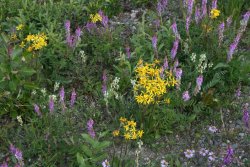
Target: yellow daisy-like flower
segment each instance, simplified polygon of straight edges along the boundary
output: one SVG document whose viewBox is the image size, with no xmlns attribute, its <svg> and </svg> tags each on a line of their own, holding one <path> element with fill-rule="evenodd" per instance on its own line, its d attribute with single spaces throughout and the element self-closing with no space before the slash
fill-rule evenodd
<svg viewBox="0 0 250 167">
<path fill-rule="evenodd" d="M 23 24 L 18 24 L 20 25 L 16 26 L 16 30 L 20 31 L 21 30 L 25 27 L 24 26 Z"/>
<path fill-rule="evenodd" d="M 129 129 L 129 125 L 124 125 L 123 127 L 125 130 L 126 131 L 130 130 Z"/>
<path fill-rule="evenodd" d="M 95 15 L 91 14 L 90 17 L 92 23 L 95 23 L 99 21 L 102 21 L 102 18 L 100 14 L 96 13 Z"/>
<path fill-rule="evenodd" d="M 17 40 L 17 35 L 16 34 L 12 34 L 11 36 L 11 40 Z"/>
<path fill-rule="evenodd" d="M 127 122 L 129 126 L 134 127 L 136 127 L 136 122 L 134 121 L 129 121 Z"/>
<path fill-rule="evenodd" d="M 142 137 L 144 133 L 144 131 L 143 130 L 139 130 L 137 133 L 138 137 L 141 138 L 142 138 Z"/>
<path fill-rule="evenodd" d="M 126 118 L 122 117 L 120 117 L 119 121 L 122 123 L 124 123 L 128 120 Z"/>
<path fill-rule="evenodd" d="M 216 9 L 212 9 L 210 13 L 210 17 L 213 19 L 216 19 L 220 14 L 220 10 Z"/>
<path fill-rule="evenodd" d="M 125 139 L 127 140 L 131 139 L 131 137 L 130 133 L 125 133 L 124 136 Z"/>
<path fill-rule="evenodd" d="M 119 135 L 120 131 L 118 130 L 114 130 L 112 133 L 114 137 L 120 136 Z"/>
</svg>

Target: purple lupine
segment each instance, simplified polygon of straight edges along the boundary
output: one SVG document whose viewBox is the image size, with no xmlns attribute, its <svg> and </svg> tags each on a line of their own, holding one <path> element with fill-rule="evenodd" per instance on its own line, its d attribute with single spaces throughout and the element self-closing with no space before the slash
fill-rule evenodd
<svg viewBox="0 0 250 167">
<path fill-rule="evenodd" d="M 68 20 L 65 21 L 65 26 L 66 34 L 70 34 L 70 21 Z"/>
<path fill-rule="evenodd" d="M 75 40 L 78 40 L 76 41 L 80 40 L 80 35 L 81 37 L 82 32 L 80 27 L 78 27 L 75 32 L 75 38 L 76 36 Z"/>
<path fill-rule="evenodd" d="M 166 7 L 167 6 L 167 2 L 169 1 L 165 0 L 159 0 L 157 4 L 157 11 L 160 16 L 161 16 L 161 14 Z"/>
<path fill-rule="evenodd" d="M 34 104 L 34 111 L 38 114 L 36 115 L 41 116 L 43 114 L 41 114 L 39 106 L 36 104 Z"/>
<path fill-rule="evenodd" d="M 102 80 L 102 91 L 103 95 L 106 95 L 107 91 L 107 77 L 106 70 L 103 71 Z"/>
<path fill-rule="evenodd" d="M 201 13 L 199 12 L 201 12 L 199 7 L 196 7 L 195 14 L 195 18 L 196 24 L 198 24 L 200 20 L 201 16 Z"/>
<path fill-rule="evenodd" d="M 176 38 L 180 38 L 179 32 L 178 31 L 176 22 L 174 22 L 171 26 L 173 32 Z"/>
<path fill-rule="evenodd" d="M 178 48 L 179 43 L 179 39 L 177 37 L 174 42 L 173 46 L 171 50 L 171 56 L 172 60 L 174 60 L 176 56 Z"/>
<path fill-rule="evenodd" d="M 202 11 L 201 18 L 205 17 L 207 14 L 207 0 L 202 0 Z"/>
<path fill-rule="evenodd" d="M 229 145 L 228 147 L 226 156 L 225 156 L 223 161 L 225 165 L 229 165 L 233 160 L 233 156 L 234 152 L 231 146 Z"/>
<path fill-rule="evenodd" d="M 88 133 L 92 138 L 95 138 L 95 132 L 93 128 L 94 123 L 93 119 L 89 119 L 87 123 L 87 127 Z"/>
<path fill-rule="evenodd" d="M 247 25 L 250 15 L 250 11 L 246 12 L 243 16 L 243 19 L 241 21 L 241 26 L 239 31 L 242 33 L 246 30 Z"/>
<path fill-rule="evenodd" d="M 12 155 L 14 155 L 19 162 L 23 160 L 22 151 L 17 148 L 12 144 L 10 146 L 10 151 Z"/>
<path fill-rule="evenodd" d="M 201 88 L 203 81 L 203 76 L 201 75 L 199 76 L 198 76 L 196 80 L 197 88 L 200 92 Z"/>
<path fill-rule="evenodd" d="M 175 72 L 175 76 L 177 80 L 181 80 L 182 74 L 182 69 L 180 68 L 176 68 Z"/>
<path fill-rule="evenodd" d="M 234 41 L 230 46 L 227 57 L 227 62 L 231 61 L 232 57 L 232 55 L 233 55 L 235 50 L 237 47 L 242 34 L 243 33 L 238 33 L 235 39 L 234 40 Z"/>
<path fill-rule="evenodd" d="M 164 59 L 164 63 L 161 70 L 160 75 L 163 79 L 163 74 L 166 69 L 168 69 L 169 66 L 168 65 L 167 55 Z"/>
<path fill-rule="evenodd" d="M 8 167 L 8 165 L 5 161 L 4 163 L 0 165 L 0 167 Z"/>
<path fill-rule="evenodd" d="M 91 30 L 97 27 L 95 23 L 89 22 L 87 22 L 86 26 L 85 26 L 88 31 L 91 32 Z"/>
<path fill-rule="evenodd" d="M 182 95 L 182 97 L 184 101 L 188 101 L 190 98 L 189 92 L 188 91 L 184 91 Z"/>
<path fill-rule="evenodd" d="M 160 26 L 160 20 L 158 19 L 156 20 L 155 20 L 152 22 L 155 28 L 158 29 Z"/>
<path fill-rule="evenodd" d="M 212 9 L 217 9 L 217 0 L 213 0 L 212 3 Z"/>
<path fill-rule="evenodd" d="M 187 16 L 186 19 L 186 32 L 188 33 L 189 32 L 189 28 L 191 20 L 191 16 Z"/>
<path fill-rule="evenodd" d="M 68 45 L 68 46 L 72 48 L 74 45 L 74 37 L 72 35 L 68 34 L 66 37 L 66 41 Z"/>
<path fill-rule="evenodd" d="M 125 48 L 128 59 L 132 58 L 131 57 L 130 48 L 129 46 L 125 46 L 127 47 Z"/>
<path fill-rule="evenodd" d="M 192 15 L 192 11 L 194 2 L 194 0 L 188 0 L 188 6 L 187 15 L 190 16 Z"/>
<path fill-rule="evenodd" d="M 219 26 L 218 30 L 219 38 L 219 46 L 220 46 L 223 40 L 224 34 L 225 24 L 223 21 Z"/>
<path fill-rule="evenodd" d="M 108 16 L 104 15 L 103 11 L 101 10 L 97 13 L 102 17 L 102 21 L 101 21 L 103 26 L 106 28 L 108 25 L 108 20 L 109 22 Z"/>
<path fill-rule="evenodd" d="M 177 67 L 179 66 L 179 62 L 178 59 L 176 59 L 173 66 L 173 72 L 175 72 Z"/>
<path fill-rule="evenodd" d="M 76 99 L 76 92 L 74 88 L 73 89 L 71 94 L 70 105 L 72 107 L 73 107 Z"/>
<path fill-rule="evenodd" d="M 156 48 L 157 46 L 157 36 L 155 34 L 152 38 L 152 45 L 155 50 L 158 48 Z"/>
<path fill-rule="evenodd" d="M 229 16 L 226 21 L 227 23 L 227 28 L 230 27 L 230 26 L 232 22 L 232 16 Z"/>
<path fill-rule="evenodd" d="M 244 103 L 243 110 L 243 121 L 246 127 L 249 128 L 249 113 L 248 109 L 249 105 L 247 102 L 245 105 Z"/>
<path fill-rule="evenodd" d="M 52 96 L 51 96 L 49 100 L 49 108 L 51 114 L 54 110 L 54 100 Z"/>
<path fill-rule="evenodd" d="M 238 100 L 241 94 L 241 86 L 240 84 L 235 93 L 235 96 Z"/>
<path fill-rule="evenodd" d="M 62 86 L 59 93 L 60 101 L 60 102 L 64 102 L 65 94 L 64 87 Z"/>
</svg>

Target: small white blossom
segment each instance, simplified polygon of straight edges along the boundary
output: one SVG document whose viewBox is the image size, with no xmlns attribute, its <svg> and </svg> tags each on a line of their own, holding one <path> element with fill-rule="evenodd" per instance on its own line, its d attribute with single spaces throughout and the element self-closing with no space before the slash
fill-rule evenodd
<svg viewBox="0 0 250 167">
<path fill-rule="evenodd" d="M 46 96 L 46 88 L 42 88 L 44 89 L 41 89 L 41 94 L 42 92 L 43 96 Z"/>
<path fill-rule="evenodd" d="M 191 150 L 187 149 L 184 153 L 186 158 L 190 158 L 194 157 L 195 151 L 196 150 Z"/>
<path fill-rule="evenodd" d="M 161 167 L 169 167 L 169 163 L 165 160 L 161 160 Z"/>
<path fill-rule="evenodd" d="M 218 129 L 214 126 L 209 126 L 208 130 L 213 133 L 217 132 Z"/>
<path fill-rule="evenodd" d="M 23 125 L 23 121 L 21 116 L 17 116 L 17 120 L 20 124 L 21 127 Z"/>
<path fill-rule="evenodd" d="M 191 61 L 194 62 L 196 61 L 196 54 L 194 53 L 192 53 L 191 57 Z"/>
<path fill-rule="evenodd" d="M 58 90 L 59 88 L 60 83 L 59 82 L 55 82 L 54 87 L 54 92 Z"/>
<path fill-rule="evenodd" d="M 199 155 L 206 156 L 207 155 L 209 151 L 204 148 L 201 148 L 199 152 L 201 154 Z"/>
</svg>

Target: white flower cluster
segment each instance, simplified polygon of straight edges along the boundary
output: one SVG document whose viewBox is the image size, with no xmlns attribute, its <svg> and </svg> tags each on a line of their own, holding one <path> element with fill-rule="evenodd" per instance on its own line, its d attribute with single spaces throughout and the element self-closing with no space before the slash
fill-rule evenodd
<svg viewBox="0 0 250 167">
<path fill-rule="evenodd" d="M 113 96 L 116 98 L 114 99 L 119 99 L 119 95 L 117 91 L 119 90 L 119 83 L 120 79 L 119 77 L 115 77 L 115 78 L 112 82 L 109 90 L 106 91 L 104 95 L 104 99 L 107 105 L 108 103 L 108 99 L 112 97 Z"/>
<path fill-rule="evenodd" d="M 213 64 L 211 61 L 209 64 L 206 56 L 206 54 L 201 54 L 199 59 L 198 64 L 196 67 L 197 71 L 201 74 L 208 68 L 210 68 L 214 65 Z M 190 56 L 191 61 L 195 63 L 196 61 L 197 55 L 195 53 L 191 53 L 193 54 Z"/>
<path fill-rule="evenodd" d="M 84 51 L 82 49 L 79 54 L 81 58 L 83 63 L 85 63 L 87 61 L 87 57 Z"/>
<path fill-rule="evenodd" d="M 49 95 L 49 99 L 51 99 L 52 98 L 55 103 L 57 99 L 57 96 L 55 95 Z"/>
</svg>

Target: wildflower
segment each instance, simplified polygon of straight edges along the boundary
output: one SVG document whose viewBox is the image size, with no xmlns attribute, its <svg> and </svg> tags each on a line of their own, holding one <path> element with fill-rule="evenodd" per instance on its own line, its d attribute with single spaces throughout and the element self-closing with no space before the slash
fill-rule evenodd
<svg viewBox="0 0 250 167">
<path fill-rule="evenodd" d="M 16 39 L 17 41 L 17 35 L 15 33 L 11 35 L 11 40 L 15 41 Z"/>
<path fill-rule="evenodd" d="M 10 151 L 12 155 L 14 155 L 19 162 L 23 160 L 22 151 L 17 148 L 12 144 L 10 146 Z"/>
<path fill-rule="evenodd" d="M 86 26 L 85 26 L 88 31 L 91 32 L 92 29 L 96 28 L 96 24 L 91 22 L 87 22 Z"/>
<path fill-rule="evenodd" d="M 182 69 L 180 68 L 176 68 L 175 75 L 176 79 L 180 81 L 182 76 Z"/>
<path fill-rule="evenodd" d="M 131 137 L 130 133 L 125 133 L 124 136 L 125 139 L 127 140 L 131 139 Z"/>
<path fill-rule="evenodd" d="M 195 12 L 195 18 L 196 24 L 198 24 L 200 20 L 201 16 L 201 13 L 199 12 L 201 12 L 199 7 L 196 7 Z"/>
<path fill-rule="evenodd" d="M 192 12 L 194 0 L 188 0 L 188 6 L 187 15 L 190 16 L 192 15 Z"/>
<path fill-rule="evenodd" d="M 70 34 L 70 21 L 68 20 L 66 20 L 64 25 L 65 27 L 66 33 L 69 34 Z"/>
<path fill-rule="evenodd" d="M 27 50 L 28 52 L 35 51 L 39 50 L 46 46 L 47 46 L 47 36 L 43 33 L 40 33 L 36 34 L 30 34 L 26 37 L 24 41 L 27 41 L 25 42 L 29 43 L 28 49 Z"/>
<path fill-rule="evenodd" d="M 186 92 L 183 92 L 182 97 L 184 101 L 188 101 L 190 98 L 189 92 L 188 91 L 184 91 Z"/>
<path fill-rule="evenodd" d="M 65 94 L 64 87 L 62 86 L 59 93 L 60 101 L 62 104 L 64 102 Z"/>
<path fill-rule="evenodd" d="M 71 95 L 71 97 L 70 104 L 72 108 L 74 104 L 76 99 L 76 92 L 74 88 L 73 89 Z"/>
<path fill-rule="evenodd" d="M 220 14 L 220 10 L 216 9 L 212 9 L 210 13 L 210 17 L 213 19 L 216 19 Z"/>
<path fill-rule="evenodd" d="M 163 78 L 163 74 L 166 69 L 168 69 L 168 64 L 167 55 L 164 59 L 164 64 L 163 64 L 160 76 Z"/>
<path fill-rule="evenodd" d="M 223 161 L 225 165 L 229 165 L 232 161 L 233 160 L 233 156 L 234 152 L 231 146 L 229 145 L 228 147 L 226 156 L 225 156 Z"/>
<path fill-rule="evenodd" d="M 207 0 L 202 0 L 202 15 L 201 16 L 202 18 L 206 16 L 207 14 Z"/>
<path fill-rule="evenodd" d="M 99 21 L 102 21 L 102 18 L 100 14 L 98 13 L 94 14 L 96 15 L 91 14 L 90 17 L 92 23 L 95 23 Z"/>
<path fill-rule="evenodd" d="M 180 38 L 179 32 L 178 31 L 176 22 L 174 22 L 171 26 L 173 32 L 176 38 Z"/>
<path fill-rule="evenodd" d="M 53 97 L 50 97 L 49 100 L 49 108 L 51 114 L 54 110 L 54 101 Z"/>
<path fill-rule="evenodd" d="M 36 104 L 34 104 L 34 111 L 38 114 L 36 115 L 41 116 L 41 114 L 39 106 Z"/>
<path fill-rule="evenodd" d="M 123 123 L 127 122 L 127 119 L 123 117 L 119 117 L 121 118 L 119 119 L 121 123 Z"/>
<path fill-rule="evenodd" d="M 130 47 L 128 46 L 125 48 L 128 59 L 130 59 L 131 58 Z"/>
<path fill-rule="evenodd" d="M 171 56 L 172 60 L 174 60 L 177 53 L 179 42 L 179 40 L 180 39 L 176 38 L 173 45 L 171 52 Z"/>
<path fill-rule="evenodd" d="M 160 17 L 161 15 L 161 14 L 166 7 L 167 6 L 167 2 L 169 1 L 165 0 L 159 0 L 157 4 L 157 11 Z"/>
<path fill-rule="evenodd" d="M 168 167 L 169 165 L 169 163 L 165 160 L 161 160 L 161 167 Z"/>
<path fill-rule="evenodd" d="M 108 16 L 104 15 L 104 14 L 101 10 L 97 13 L 101 16 L 102 20 L 101 18 L 102 25 L 106 28 L 108 25 L 108 20 L 109 22 Z"/>
<path fill-rule="evenodd" d="M 107 77 L 106 70 L 103 71 L 102 80 L 102 91 L 104 95 L 107 93 Z"/>
<path fill-rule="evenodd" d="M 196 82 L 198 90 L 201 90 L 201 86 L 203 82 L 203 76 L 201 74 L 198 78 L 197 76 Z"/>
<path fill-rule="evenodd" d="M 230 45 L 229 50 L 227 56 L 227 62 L 231 61 L 232 57 L 232 56 L 234 53 L 234 52 L 238 45 L 239 41 L 241 37 L 241 36 L 240 32 L 239 35 L 238 33 L 233 43 Z"/>
<path fill-rule="evenodd" d="M 220 46 L 223 40 L 224 34 L 223 36 L 225 25 L 223 21 L 219 26 L 219 31 L 218 29 L 219 37 L 219 44 Z"/>
<path fill-rule="evenodd" d="M 235 96 L 238 100 L 241 94 L 241 86 L 240 84 L 236 91 Z"/>
<path fill-rule="evenodd" d="M 153 24 L 157 30 L 160 26 L 160 20 L 158 19 L 156 20 L 155 21 L 154 19 Z"/>
<path fill-rule="evenodd" d="M 102 162 L 102 167 L 110 167 L 110 165 L 107 159 L 106 160 Z"/>
<path fill-rule="evenodd" d="M 77 42 L 78 40 L 79 42 L 80 38 L 82 32 L 80 27 L 78 27 L 75 32 L 75 38 Z"/>
<path fill-rule="evenodd" d="M 209 152 L 208 157 L 209 162 L 210 161 L 214 161 L 216 157 L 215 156 L 213 152 Z"/>
<path fill-rule="evenodd" d="M 138 137 L 141 138 L 144 132 L 143 130 L 139 130 L 137 133 Z"/>
<path fill-rule="evenodd" d="M 114 137 L 119 136 L 120 131 L 118 130 L 114 130 L 112 133 Z"/>
<path fill-rule="evenodd" d="M 21 30 L 25 27 L 24 26 L 23 24 L 19 24 L 16 28 L 17 31 Z"/>
<path fill-rule="evenodd" d="M 214 133 L 218 131 L 218 129 L 214 126 L 209 126 L 208 130 L 212 133 Z"/>
<path fill-rule="evenodd" d="M 201 154 L 199 155 L 206 156 L 207 155 L 209 151 L 204 148 L 201 148 L 199 152 Z"/>
<path fill-rule="evenodd" d="M 54 87 L 54 92 L 58 90 L 60 83 L 59 82 L 55 82 Z"/>
<path fill-rule="evenodd" d="M 206 24 L 202 24 L 203 31 L 204 29 L 207 33 L 211 31 L 212 29 L 212 27 Z"/>
<path fill-rule="evenodd" d="M 248 108 L 249 104 L 247 102 L 245 105 L 244 103 L 243 110 L 243 120 L 245 124 L 246 127 L 249 128 L 249 115 Z"/>
<path fill-rule="evenodd" d="M 212 3 L 212 9 L 217 9 L 217 0 L 213 0 Z"/>
<path fill-rule="evenodd" d="M 20 124 L 21 127 L 23 125 L 23 121 L 21 116 L 17 116 L 17 120 Z"/>
<path fill-rule="evenodd" d="M 184 152 L 186 158 L 190 158 L 194 157 L 195 151 L 196 150 L 192 150 L 188 149 Z"/>
<path fill-rule="evenodd" d="M 191 19 L 191 16 L 187 16 L 186 19 L 186 31 L 189 32 L 189 28 Z"/>
<path fill-rule="evenodd" d="M 227 27 L 231 27 L 230 26 L 232 22 L 232 16 L 229 16 L 226 21 L 227 23 Z"/>
<path fill-rule="evenodd" d="M 87 127 L 88 133 L 92 138 L 95 138 L 95 132 L 93 128 L 94 123 L 93 119 L 89 119 L 87 123 Z"/>
<path fill-rule="evenodd" d="M 0 167 L 8 167 L 8 165 L 5 161 L 3 164 L 0 164 Z"/>
<path fill-rule="evenodd" d="M 152 45 L 155 50 L 158 48 L 156 48 L 157 46 L 157 36 L 155 34 L 152 38 Z"/>
</svg>

